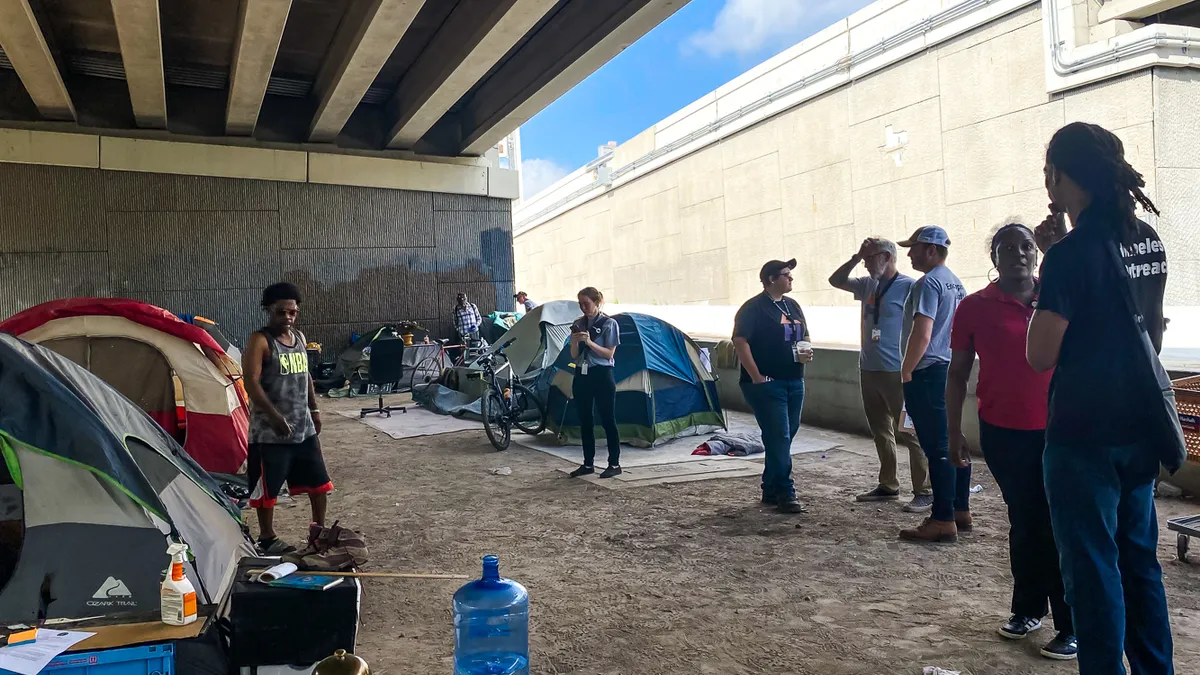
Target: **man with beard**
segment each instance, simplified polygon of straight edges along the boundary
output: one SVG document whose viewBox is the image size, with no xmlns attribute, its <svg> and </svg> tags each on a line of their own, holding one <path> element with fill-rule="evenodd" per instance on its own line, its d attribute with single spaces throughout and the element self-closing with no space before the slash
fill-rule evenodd
<svg viewBox="0 0 1200 675">
<path fill-rule="evenodd" d="M 897 247 L 887 239 L 871 238 L 863 242 L 858 252 L 832 274 L 828 281 L 833 287 L 852 293 L 861 304 L 860 386 L 863 405 L 880 460 L 879 482 L 875 488 L 857 496 L 857 502 L 892 501 L 899 499 L 900 485 L 897 473 L 896 441 L 909 449 L 913 499 L 904 507 L 907 512 L 922 513 L 930 511 L 932 500 L 927 459 L 912 431 L 905 428 L 902 420 L 904 400 L 901 378 L 901 340 L 905 301 L 914 282 L 912 278 L 897 272 Z M 850 274 L 860 262 L 868 275 L 852 278 Z"/>
</svg>

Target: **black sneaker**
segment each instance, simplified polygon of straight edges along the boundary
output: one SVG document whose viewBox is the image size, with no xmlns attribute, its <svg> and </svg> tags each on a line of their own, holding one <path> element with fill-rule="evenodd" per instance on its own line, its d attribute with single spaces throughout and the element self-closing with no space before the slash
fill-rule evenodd
<svg viewBox="0 0 1200 675">
<path fill-rule="evenodd" d="M 599 476 L 599 478 L 604 479 L 610 478 L 614 477 L 623 473 L 622 467 L 618 466 L 608 466 Z"/>
<path fill-rule="evenodd" d="M 1025 638 L 1032 632 L 1041 628 L 1042 624 L 1040 618 L 1024 617 L 1013 615 L 1009 621 L 999 628 L 999 634 L 1006 639 L 1015 640 L 1020 640 Z"/>
<path fill-rule="evenodd" d="M 761 502 L 763 505 L 776 506 L 779 504 L 779 499 L 776 497 L 771 495 L 763 494 L 761 498 Z"/>
<path fill-rule="evenodd" d="M 872 490 L 856 496 L 856 501 L 861 502 L 869 502 L 894 501 L 899 499 L 899 491 L 893 491 L 881 486 L 878 486 Z"/>
<path fill-rule="evenodd" d="M 1073 660 L 1077 658 L 1078 647 L 1076 637 L 1070 634 L 1059 632 L 1054 639 L 1041 648 L 1040 652 L 1042 656 L 1056 660 Z"/>
<path fill-rule="evenodd" d="M 296 547 L 291 545 L 280 538 L 276 537 L 269 540 L 260 540 L 256 543 L 260 553 L 268 557 L 272 557 L 281 556 L 296 551 Z"/>
<path fill-rule="evenodd" d="M 806 506 L 794 497 L 777 500 L 777 510 L 782 513 L 796 514 L 807 513 L 808 511 Z"/>
<path fill-rule="evenodd" d="M 923 495 L 914 495 L 910 502 L 903 507 L 903 511 L 910 513 L 927 513 L 931 512 L 933 501 L 933 495 L 929 494 Z"/>
<path fill-rule="evenodd" d="M 594 467 L 585 465 L 580 467 L 569 473 L 570 477 L 578 477 L 595 473 Z"/>
</svg>

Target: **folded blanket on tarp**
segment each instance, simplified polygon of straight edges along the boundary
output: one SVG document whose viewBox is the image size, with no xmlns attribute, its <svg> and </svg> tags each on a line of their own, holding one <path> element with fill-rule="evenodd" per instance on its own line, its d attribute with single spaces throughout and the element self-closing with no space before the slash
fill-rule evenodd
<svg viewBox="0 0 1200 675">
<path fill-rule="evenodd" d="M 716 434 L 695 450 L 692 454 L 697 455 L 718 455 L 743 456 L 765 452 L 765 448 L 758 434 L 746 433 L 726 433 Z"/>
</svg>

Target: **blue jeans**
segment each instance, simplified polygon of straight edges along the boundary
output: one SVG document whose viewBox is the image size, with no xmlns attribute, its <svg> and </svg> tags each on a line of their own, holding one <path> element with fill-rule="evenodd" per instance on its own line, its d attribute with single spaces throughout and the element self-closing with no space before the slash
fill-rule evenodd
<svg viewBox="0 0 1200 675">
<path fill-rule="evenodd" d="M 1171 675 L 1173 649 L 1160 563 L 1157 557 L 1158 528 L 1152 484 L 1160 469 L 1157 454 L 1141 446 L 1109 447 L 1071 447 L 1048 443 L 1044 455 L 1044 476 L 1068 603 L 1072 608 L 1079 645 L 1079 668 L 1081 675 L 1125 675 L 1122 652 L 1128 657 L 1134 675 Z"/>
<path fill-rule="evenodd" d="M 904 384 L 905 406 L 914 427 L 920 444 L 929 462 L 930 481 L 934 497 L 931 516 L 936 521 L 950 522 L 954 520 L 954 511 L 969 511 L 971 467 L 960 468 L 953 465 L 949 458 L 949 434 L 945 393 L 948 374 L 948 364 L 936 364 L 914 372 L 911 381 Z"/>
<path fill-rule="evenodd" d="M 783 500 L 794 499 L 796 494 L 792 473 L 791 443 L 799 428 L 804 396 L 804 380 L 793 380 L 774 380 L 760 384 L 742 382 L 741 387 L 744 397 L 754 412 L 756 420 L 760 427 L 766 454 L 762 482 L 763 497 Z"/>
</svg>

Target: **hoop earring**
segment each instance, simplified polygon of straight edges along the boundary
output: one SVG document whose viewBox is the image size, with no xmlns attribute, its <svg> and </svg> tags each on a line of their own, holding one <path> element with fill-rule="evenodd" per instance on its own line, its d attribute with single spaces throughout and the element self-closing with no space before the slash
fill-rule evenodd
<svg viewBox="0 0 1200 675">
<path fill-rule="evenodd" d="M 993 267 L 987 274 L 987 278 L 990 283 L 994 283 L 998 282 L 1000 276 L 997 268 Z M 996 278 L 992 278 L 994 272 Z"/>
</svg>

